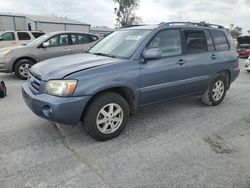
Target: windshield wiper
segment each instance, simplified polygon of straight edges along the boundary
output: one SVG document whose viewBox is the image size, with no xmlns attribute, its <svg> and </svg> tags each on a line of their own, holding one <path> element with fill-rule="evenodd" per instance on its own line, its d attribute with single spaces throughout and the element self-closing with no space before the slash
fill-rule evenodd
<svg viewBox="0 0 250 188">
<path fill-rule="evenodd" d="M 113 55 L 101 53 L 92 53 L 98 56 L 102 56 L 114 58 L 116 58 L 118 57 Z"/>
</svg>

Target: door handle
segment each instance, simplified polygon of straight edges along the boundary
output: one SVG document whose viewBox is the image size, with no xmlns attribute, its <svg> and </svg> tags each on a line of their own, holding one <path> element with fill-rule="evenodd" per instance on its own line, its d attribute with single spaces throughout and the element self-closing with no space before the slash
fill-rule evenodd
<svg viewBox="0 0 250 188">
<path fill-rule="evenodd" d="M 70 49 L 64 49 L 64 52 L 70 52 L 72 50 Z"/>
<path fill-rule="evenodd" d="M 211 59 L 215 60 L 217 58 L 215 54 L 213 54 L 212 56 L 211 54 Z"/>
<path fill-rule="evenodd" d="M 186 62 L 182 59 L 181 59 L 177 61 L 177 64 L 182 65 Z"/>
</svg>

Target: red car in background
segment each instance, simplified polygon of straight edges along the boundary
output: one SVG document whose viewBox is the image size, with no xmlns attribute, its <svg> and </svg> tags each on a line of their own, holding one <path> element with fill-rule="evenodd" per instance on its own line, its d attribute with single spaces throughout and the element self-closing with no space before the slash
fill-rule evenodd
<svg viewBox="0 0 250 188">
<path fill-rule="evenodd" d="M 237 51 L 239 55 L 239 57 L 249 57 L 250 55 L 250 44 L 241 44 L 237 47 Z"/>
<path fill-rule="evenodd" d="M 237 49 L 237 51 L 240 57 L 249 57 L 250 55 L 250 36 L 240 36 L 242 37 L 238 37 L 237 40 L 238 44 Z"/>
</svg>

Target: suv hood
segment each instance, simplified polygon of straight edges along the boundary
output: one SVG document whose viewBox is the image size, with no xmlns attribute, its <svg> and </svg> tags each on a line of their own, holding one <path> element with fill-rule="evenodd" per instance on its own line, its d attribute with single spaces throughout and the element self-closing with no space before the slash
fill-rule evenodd
<svg viewBox="0 0 250 188">
<path fill-rule="evenodd" d="M 78 54 L 59 57 L 46 60 L 42 62 L 38 63 L 33 66 L 32 67 L 30 71 L 34 74 L 39 77 L 44 81 L 46 81 L 52 79 L 61 79 L 73 73 L 92 68 L 112 63 L 119 62 L 122 60 L 108 57 L 94 55 L 92 54 L 86 53 L 84 54 Z"/>
</svg>

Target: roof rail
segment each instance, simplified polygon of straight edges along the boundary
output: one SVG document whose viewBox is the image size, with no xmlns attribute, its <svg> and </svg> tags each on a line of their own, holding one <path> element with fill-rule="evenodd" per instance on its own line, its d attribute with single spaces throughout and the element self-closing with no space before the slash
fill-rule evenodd
<svg viewBox="0 0 250 188">
<path fill-rule="evenodd" d="M 130 25 L 122 27 L 122 28 L 126 28 L 140 26 L 145 26 L 145 24 L 137 24 L 133 25 Z"/>
<path fill-rule="evenodd" d="M 204 22 L 198 22 L 200 23 L 196 22 L 166 22 L 166 23 L 164 22 L 159 25 L 160 26 L 165 26 L 178 25 L 182 25 L 193 26 L 208 27 L 212 27 L 220 29 L 225 29 L 224 26 L 219 25 L 215 24 L 212 24 Z"/>
</svg>

